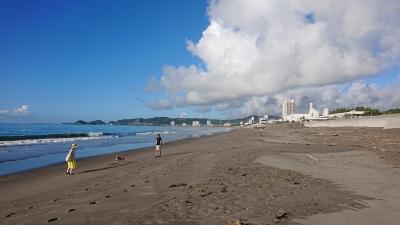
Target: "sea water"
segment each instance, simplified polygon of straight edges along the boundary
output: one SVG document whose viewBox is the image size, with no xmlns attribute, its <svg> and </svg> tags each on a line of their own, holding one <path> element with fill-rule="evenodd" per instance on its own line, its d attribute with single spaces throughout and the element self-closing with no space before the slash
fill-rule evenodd
<svg viewBox="0 0 400 225">
<path fill-rule="evenodd" d="M 123 126 L 109 125 L 78 125 L 56 124 L 26 124 L 0 123 L 0 175 L 14 173 L 63 162 L 68 151 L 72 143 L 78 144 L 78 148 L 76 153 L 77 159 L 81 158 L 153 146 L 155 143 L 156 134 L 161 134 L 164 142 L 168 142 L 188 138 L 193 138 L 225 132 L 229 131 L 229 129 L 218 127 L 201 127 L 157 126 L 133 126 L 127 125 Z"/>
</svg>

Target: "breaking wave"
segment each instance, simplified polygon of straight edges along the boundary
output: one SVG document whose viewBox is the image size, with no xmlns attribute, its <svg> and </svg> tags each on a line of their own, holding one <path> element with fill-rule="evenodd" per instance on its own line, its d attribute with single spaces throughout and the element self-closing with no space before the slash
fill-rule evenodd
<svg viewBox="0 0 400 225">
<path fill-rule="evenodd" d="M 38 135 L 32 135 L 10 136 L 0 136 L 0 147 L 14 146 L 21 145 L 45 144 L 50 143 L 71 142 L 75 141 L 94 140 L 98 139 L 113 138 L 119 137 L 119 135 L 117 134 L 97 132 L 90 132 L 88 133 L 70 133 L 60 134 Z"/>
</svg>

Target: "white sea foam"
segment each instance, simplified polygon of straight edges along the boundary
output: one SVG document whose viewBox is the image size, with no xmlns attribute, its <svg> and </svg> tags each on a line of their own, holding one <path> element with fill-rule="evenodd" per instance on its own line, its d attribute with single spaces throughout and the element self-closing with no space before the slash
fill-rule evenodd
<svg viewBox="0 0 400 225">
<path fill-rule="evenodd" d="M 99 139 L 114 138 L 118 136 L 103 136 L 99 135 L 95 136 L 91 136 L 89 133 L 89 137 L 84 137 L 64 138 L 56 138 L 36 139 L 25 140 L 5 141 L 0 141 L 0 147 L 14 146 L 21 145 L 25 145 L 44 144 L 52 143 L 71 142 L 76 141 L 95 140 Z"/>
<path fill-rule="evenodd" d="M 88 133 L 88 136 L 91 137 L 98 137 L 103 136 L 103 133 L 101 132 L 92 132 Z"/>
<path fill-rule="evenodd" d="M 157 132 L 142 132 L 136 133 L 136 136 L 145 135 L 150 135 L 165 134 L 175 134 L 178 132 L 174 131 L 161 131 Z"/>
</svg>

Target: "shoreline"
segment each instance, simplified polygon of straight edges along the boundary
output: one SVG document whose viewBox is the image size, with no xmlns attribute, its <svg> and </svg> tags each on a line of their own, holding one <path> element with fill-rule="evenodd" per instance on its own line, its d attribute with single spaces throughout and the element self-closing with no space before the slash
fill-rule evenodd
<svg viewBox="0 0 400 225">
<path fill-rule="evenodd" d="M 79 160 L 76 175 L 65 175 L 65 165 L 61 164 L 21 173 L 0 177 L 0 204 L 5 207 L 0 209 L 0 224 L 100 224 L 236 224 L 238 220 L 242 224 L 328 224 L 339 225 L 346 221 L 354 224 L 375 225 L 378 219 L 382 225 L 396 224 L 400 210 L 399 170 L 400 166 L 400 130 L 384 131 L 380 129 L 359 128 L 305 128 L 288 125 L 280 125 L 261 129 L 236 129 L 230 132 L 198 138 L 185 139 L 165 144 L 162 158 L 155 158 L 151 147 L 133 151 L 126 151 L 127 158 L 126 162 L 116 162 L 112 154 L 92 157 Z"/>
<path fill-rule="evenodd" d="M 139 151 L 149 151 L 154 150 L 154 149 L 153 145 L 152 147 L 143 147 L 135 149 L 130 149 L 117 152 L 103 154 L 99 155 L 83 157 L 77 159 L 78 167 L 80 163 L 80 161 L 84 161 L 84 162 L 93 160 L 97 158 L 108 158 L 112 156 L 113 158 L 118 154 L 125 154 L 134 155 L 134 152 Z M 19 174 L 35 172 L 33 171 L 38 170 L 42 170 L 51 169 L 51 167 L 56 167 L 65 166 L 66 168 L 66 162 L 65 161 L 46 165 L 43 166 L 16 172 L 0 175 L 0 181 L 3 177 L 10 176 L 19 175 Z M 179 142 L 188 141 L 195 139 L 204 138 L 211 136 L 219 135 L 231 132 L 235 129 L 232 129 L 232 130 L 220 133 L 216 133 L 214 134 L 197 137 L 193 137 L 185 138 L 168 142 L 166 143 L 170 144 L 175 143 L 175 144 L 179 144 Z M 22 159 L 25 160 L 30 160 L 28 159 Z M 79 147 L 78 150 L 79 152 Z M 59 154 L 61 153 L 56 153 Z M 17 161 L 19 160 L 14 160 Z"/>
<path fill-rule="evenodd" d="M 114 152 L 96 155 L 90 156 L 85 156 L 81 158 L 78 158 L 79 161 L 85 159 L 95 157 L 105 156 L 109 155 L 124 154 L 128 152 L 141 150 L 144 149 L 150 149 L 153 147 L 137 147 L 139 148 L 127 149 L 123 150 Z M 20 173 L 28 172 L 33 170 L 46 168 L 47 167 L 55 166 L 61 164 L 66 164 L 64 163 L 66 162 L 62 161 L 60 162 L 52 163 L 37 167 L 25 169 L 20 171 L 13 172 L 4 174 L 0 174 L 0 178 L 3 176 L 12 175 Z M 220 134 L 232 132 L 233 129 L 229 130 L 227 130 L 222 132 L 218 132 L 211 134 L 207 134 L 202 136 L 194 137 L 184 137 L 181 139 L 170 141 L 166 143 L 180 142 L 179 141 L 202 138 L 209 136 L 218 135 Z M 53 153 L 55 154 L 44 155 L 36 157 L 19 160 L 15 160 L 4 162 L 1 163 L 11 163 L 19 161 L 23 161 L 32 159 L 36 159 L 42 157 L 49 157 L 62 154 L 63 153 Z M 64 156 L 60 158 L 64 160 Z M 66 149 L 65 154 L 66 156 L 67 151 Z M 110 146 L 111 149 L 114 146 Z M 79 147 L 78 150 L 79 152 Z"/>
</svg>

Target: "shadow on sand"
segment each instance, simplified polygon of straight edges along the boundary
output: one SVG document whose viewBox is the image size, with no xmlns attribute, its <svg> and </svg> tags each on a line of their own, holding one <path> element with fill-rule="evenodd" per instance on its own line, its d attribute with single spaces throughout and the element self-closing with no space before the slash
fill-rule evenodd
<svg viewBox="0 0 400 225">
<path fill-rule="evenodd" d="M 124 166 L 128 164 L 134 163 L 135 162 L 131 162 L 123 161 L 125 162 L 115 163 L 114 163 L 110 166 L 94 169 L 87 170 L 79 172 L 78 174 L 93 172 L 98 171 L 110 169 L 118 167 Z"/>
</svg>

